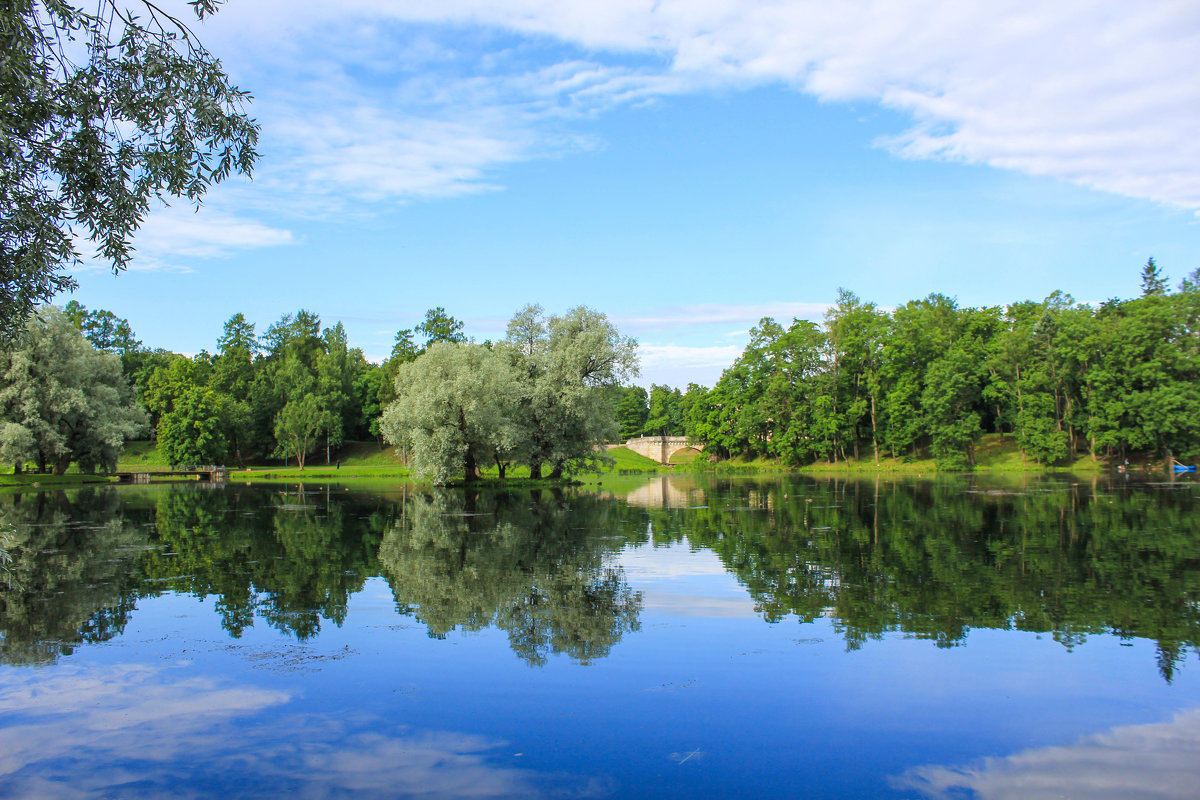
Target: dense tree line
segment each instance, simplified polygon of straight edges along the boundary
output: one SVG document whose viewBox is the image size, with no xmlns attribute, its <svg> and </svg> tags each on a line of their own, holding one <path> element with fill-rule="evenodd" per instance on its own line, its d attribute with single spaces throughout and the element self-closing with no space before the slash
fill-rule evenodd
<svg viewBox="0 0 1200 800">
<path fill-rule="evenodd" d="M 1167 458 L 1200 456 L 1200 269 L 1171 291 L 1152 258 L 1143 272 L 1143 296 L 1130 301 L 1113 300 L 1092 308 L 1057 292 L 1040 302 L 1026 301 L 1003 307 L 961 308 L 951 299 L 936 293 L 888 312 L 842 289 L 823 326 L 796 319 L 786 327 L 766 317 L 751 332 L 750 344 L 710 390 L 693 385 L 674 401 L 683 423 L 674 423 L 713 454 L 773 457 L 795 466 L 822 459 L 905 457 L 928 453 L 944 465 L 971 465 L 976 441 L 986 432 L 1012 434 L 1027 457 L 1041 463 L 1061 462 L 1085 454 L 1124 457 L 1136 452 Z M 635 429 L 637 417 L 623 413 L 622 431 Z M 648 419 L 642 430 L 658 432 L 658 419 Z"/>
<path fill-rule="evenodd" d="M 346 441 L 379 438 L 382 407 L 395 399 L 394 379 L 400 365 L 416 359 L 439 342 L 465 342 L 461 324 L 439 307 L 428 311 L 422 324 L 399 332 L 392 354 L 382 365 L 368 362 L 360 349 L 350 347 L 341 323 L 323 329 L 317 316 L 305 310 L 283 316 L 262 334 L 241 314 L 234 314 L 224 325 L 213 353 L 202 351 L 194 357 L 145 347 L 135 337 L 128 322 L 105 310 L 91 310 L 71 300 L 64 310 L 44 306 L 31 316 L 21 337 L 0 356 L 0 458 L 21 468 L 28 462 L 40 469 L 64 470 L 72 460 L 87 470 L 98 467 L 111 471 L 126 440 L 150 433 L 171 464 L 245 463 L 278 457 L 304 465 L 308 455 L 322 451 L 328 464 L 335 449 Z"/>
<path fill-rule="evenodd" d="M 648 391 L 640 386 L 622 387 L 617 390 L 611 402 L 615 410 L 621 442 L 638 436 L 681 436 L 687 433 L 691 406 L 699 394 L 694 384 L 689 387 L 689 393 L 685 394 L 677 388 L 653 383 Z"/>
<path fill-rule="evenodd" d="M 512 464 L 527 465 L 533 477 L 593 467 L 604 459 L 600 444 L 641 435 L 688 435 L 715 457 L 768 457 L 793 466 L 825 460 L 933 457 L 943 466 L 970 466 L 981 434 L 1010 434 L 1029 460 L 1062 464 L 1079 456 L 1200 458 L 1200 270 L 1172 291 L 1152 258 L 1143 271 L 1143 296 L 1088 306 L 1060 293 L 1003 307 L 963 308 L 937 293 L 888 311 L 843 290 L 821 324 L 794 319 L 787 327 L 767 317 L 750 331 L 750 344 L 713 387 L 621 386 L 637 371 L 636 342 L 620 334 L 604 315 L 582 306 L 557 316 L 531 305 L 514 314 L 502 341 L 474 343 L 463 334 L 463 324 L 439 307 L 428 311 L 422 324 L 398 332 L 390 358 L 376 366 L 350 345 L 340 323 L 323 330 L 318 316 L 303 310 L 272 323 L 262 335 L 239 313 L 227 320 L 214 351 L 191 358 L 142 346 L 125 320 L 69 302 L 64 312 L 46 308 L 32 316 L 21 339 L 0 357 L 0 460 L 61 471 L 69 463 L 111 469 L 124 441 L 138 434 L 143 418 L 117 374 L 132 384 L 162 453 L 172 464 L 237 463 L 283 458 L 303 467 L 310 454 L 323 453 L 327 464 L 344 441 L 375 439 L 403 447 L 419 476 L 439 483 L 494 465 L 502 477 Z M 69 390 L 71 402 L 52 399 Z"/>
<path fill-rule="evenodd" d="M 259 336 L 255 325 L 237 313 L 225 323 L 214 353 L 203 351 L 193 357 L 142 347 L 125 319 L 72 302 L 63 310 L 47 306 L 33 314 L 19 343 L 0 355 L 0 457 L 21 470 L 27 463 L 63 472 L 70 463 L 112 471 L 124 442 L 150 430 L 166 460 L 175 465 L 260 462 L 272 458 L 293 459 L 302 469 L 311 453 L 323 453 L 326 464 L 344 442 L 375 439 L 404 447 L 418 476 L 442 483 L 455 476 L 471 480 L 482 466 L 498 465 L 502 478 L 510 463 L 527 464 L 533 477 L 593 467 L 605 459 L 600 445 L 617 435 L 609 394 L 637 370 L 636 342 L 620 334 L 604 315 L 581 306 L 558 317 L 532 305 L 515 314 L 504 340 L 479 344 L 467 340 L 461 323 L 440 307 L 429 310 L 421 324 L 398 332 L 391 356 L 381 364 L 369 363 L 359 349 L 350 347 L 341 323 L 323 329 L 317 316 L 305 310 L 283 316 Z"/>
<path fill-rule="evenodd" d="M 16 340 L 0 352 L 0 460 L 13 465 L 18 473 L 29 463 L 42 473 L 51 469 L 61 475 L 73 461 L 86 471 L 113 470 L 126 440 L 139 436 L 145 429 L 145 412 L 135 401 L 117 355 L 96 349 L 85 337 L 69 314 L 48 306 L 32 314 Z"/>
</svg>

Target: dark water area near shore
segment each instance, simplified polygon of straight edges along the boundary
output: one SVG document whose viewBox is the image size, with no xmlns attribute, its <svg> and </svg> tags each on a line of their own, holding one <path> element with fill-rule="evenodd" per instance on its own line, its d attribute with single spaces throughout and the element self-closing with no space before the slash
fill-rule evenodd
<svg viewBox="0 0 1200 800">
<path fill-rule="evenodd" d="M 432 490 L 399 485 L 386 493 L 321 483 L 287 487 L 164 485 L 15 493 L 0 497 L 0 797 L 344 797 L 498 798 L 565 797 L 1195 798 L 1200 781 L 1200 487 L 1193 479 L 945 476 L 888 481 L 778 475 L 730 478 L 696 474 L 566 490 Z"/>
</svg>

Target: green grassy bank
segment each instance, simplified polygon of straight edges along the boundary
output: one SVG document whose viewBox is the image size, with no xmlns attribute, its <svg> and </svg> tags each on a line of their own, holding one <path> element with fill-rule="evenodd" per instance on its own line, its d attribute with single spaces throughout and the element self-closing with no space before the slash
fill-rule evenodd
<svg viewBox="0 0 1200 800">
<path fill-rule="evenodd" d="M 285 466 L 279 461 L 249 465 L 244 469 L 230 468 L 231 482 L 261 483 L 326 481 L 385 486 L 414 480 L 399 451 L 373 442 L 351 442 L 332 453 L 329 465 L 321 453 L 309 458 L 303 471 L 292 462 Z M 606 451 L 614 464 L 599 476 L 588 474 L 566 477 L 591 483 L 619 476 L 632 476 L 672 471 L 755 473 L 796 470 L 775 460 L 734 458 L 714 463 L 693 454 L 683 462 L 665 466 L 621 446 Z M 1094 472 L 1112 468 L 1104 460 L 1094 461 L 1086 454 L 1068 463 L 1041 465 L 1025 458 L 1012 435 L 987 434 L 975 444 L 976 471 L 1017 473 L 1056 470 Z M 819 474 L 927 474 L 941 471 L 932 458 L 881 458 L 878 463 L 860 450 L 860 458 L 835 462 L 819 462 L 802 467 L 798 471 Z M 74 466 L 63 476 L 26 474 L 0 474 L 0 486 L 65 486 L 113 481 L 109 476 L 82 474 Z M 118 472 L 166 472 L 170 467 L 151 441 L 130 442 L 118 463 Z M 548 479 L 530 482 L 528 468 L 521 466 L 507 470 L 505 481 L 521 485 L 556 485 Z M 495 465 L 481 471 L 483 480 L 495 483 L 500 479 Z M 1130 465 L 1141 470 L 1162 466 L 1152 462 Z"/>
<path fill-rule="evenodd" d="M 1066 462 L 1051 464 L 1040 464 L 1025 457 L 1012 434 L 985 434 L 976 442 L 974 471 L 991 472 L 1026 472 L 1059 471 L 1084 472 L 1105 470 L 1110 467 L 1102 460 L 1094 461 L 1090 456 L 1084 455 Z M 803 467 L 800 471 L 820 473 L 912 473 L 919 474 L 942 471 L 957 471 L 940 468 L 932 457 L 925 452 L 918 457 L 899 458 L 881 457 L 877 464 L 871 454 L 863 454 L 860 449 L 860 458 L 835 463 L 823 461 Z"/>
</svg>

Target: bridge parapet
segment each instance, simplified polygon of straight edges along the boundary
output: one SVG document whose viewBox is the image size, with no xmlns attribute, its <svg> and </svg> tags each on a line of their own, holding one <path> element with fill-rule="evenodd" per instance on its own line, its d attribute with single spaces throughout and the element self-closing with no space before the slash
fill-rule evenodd
<svg viewBox="0 0 1200 800">
<path fill-rule="evenodd" d="M 687 437 L 649 436 L 630 439 L 625 446 L 632 451 L 664 464 L 669 464 L 671 456 L 682 450 L 688 449 L 703 450 L 703 445 L 692 443 Z"/>
</svg>

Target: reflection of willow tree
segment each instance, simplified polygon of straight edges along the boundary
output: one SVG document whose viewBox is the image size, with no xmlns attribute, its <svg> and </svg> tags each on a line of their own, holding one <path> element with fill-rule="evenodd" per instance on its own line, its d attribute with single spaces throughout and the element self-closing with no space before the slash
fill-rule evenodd
<svg viewBox="0 0 1200 800">
<path fill-rule="evenodd" d="M 318 633 L 322 617 L 339 625 L 344 621 L 349 597 L 362 588 L 366 576 L 374 573 L 379 530 L 384 527 L 383 516 L 372 515 L 360 520 L 360 509 L 320 493 L 276 494 L 264 504 L 264 493 L 238 490 L 210 491 L 192 490 L 166 492 L 156 505 L 156 527 L 163 547 L 143 560 L 147 577 L 160 582 L 160 587 L 205 597 L 213 594 L 224 627 L 236 638 L 252 625 L 257 613 L 272 626 L 305 639 Z"/>
<path fill-rule="evenodd" d="M 614 526 L 608 515 L 617 505 L 588 495 L 561 496 L 549 493 L 466 494 L 446 491 L 414 497 L 407 503 L 404 514 L 385 535 L 378 555 L 401 612 L 415 615 L 434 636 L 442 636 L 457 627 L 473 631 L 493 625 L 507 631 L 512 649 L 531 665 L 544 665 L 549 653 L 564 653 L 584 663 L 604 657 L 626 632 L 637 630 L 642 598 L 627 585 L 622 569 L 605 564 L 605 556 L 618 550 L 621 542 L 603 538 L 604 531 Z"/>
<path fill-rule="evenodd" d="M 106 641 L 121 632 L 134 605 L 135 595 L 130 565 L 147 543 L 146 529 L 126 522 L 117 513 L 116 492 L 110 489 L 8 496 L 0 504 L 0 530 L 5 531 L 5 547 L 11 560 L 0 584 L 0 663 L 35 664 L 50 662 L 82 643 Z"/>
<path fill-rule="evenodd" d="M 962 642 L 971 627 L 1047 632 L 1069 648 L 1096 632 L 1151 639 L 1159 645 L 1159 667 L 1168 681 L 1190 647 L 1200 646 L 1200 520 L 1192 493 L 1157 488 L 1131 489 L 1042 483 L 1006 491 L 976 491 L 973 484 L 954 479 L 915 483 L 780 480 L 727 482 L 709 489 L 709 508 L 694 511 L 686 526 L 693 543 L 713 549 L 750 591 L 764 617 L 772 622 L 792 613 L 805 621 L 830 613 L 852 647 L 896 629 L 949 646 Z M 650 513 L 655 528 L 677 525 L 677 519 Z"/>
</svg>

